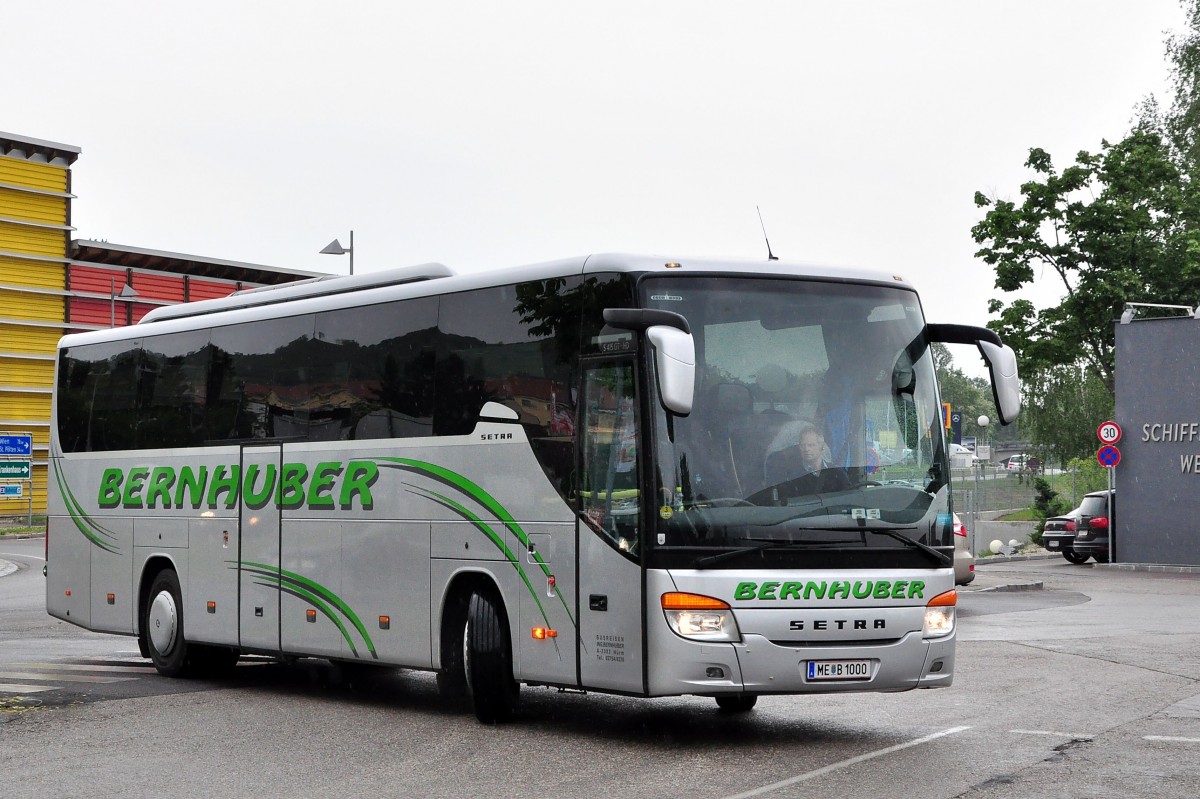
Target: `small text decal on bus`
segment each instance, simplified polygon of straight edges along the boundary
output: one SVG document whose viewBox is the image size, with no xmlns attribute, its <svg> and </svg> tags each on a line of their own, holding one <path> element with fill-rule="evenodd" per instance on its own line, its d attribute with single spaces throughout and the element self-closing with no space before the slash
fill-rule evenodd
<svg viewBox="0 0 1200 799">
<path fill-rule="evenodd" d="M 100 482 L 97 503 L 99 508 L 216 508 L 220 505 L 233 510 L 243 498 L 248 508 L 257 509 L 271 504 L 282 509 L 307 508 L 311 510 L 351 509 L 356 500 L 363 510 L 370 510 L 373 506 L 371 487 L 378 478 L 378 466 L 371 461 L 320 462 L 311 469 L 303 463 L 284 463 L 278 470 L 275 464 L 251 464 L 243 471 L 239 465 L 227 465 L 174 468 L 167 466 L 105 469 Z"/>
</svg>

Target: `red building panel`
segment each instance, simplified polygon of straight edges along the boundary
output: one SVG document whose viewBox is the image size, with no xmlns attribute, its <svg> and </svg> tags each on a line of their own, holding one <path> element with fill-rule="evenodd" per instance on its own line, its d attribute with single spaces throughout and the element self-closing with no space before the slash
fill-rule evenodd
<svg viewBox="0 0 1200 799">
<path fill-rule="evenodd" d="M 194 301 L 222 298 L 228 296 L 238 289 L 236 283 L 225 281 L 214 281 L 191 279 L 189 283 L 189 300 Z"/>
<path fill-rule="evenodd" d="M 141 297 L 158 300 L 173 302 L 184 302 L 184 279 L 182 275 L 155 274 L 139 272 L 134 274 L 131 284 Z"/>
</svg>

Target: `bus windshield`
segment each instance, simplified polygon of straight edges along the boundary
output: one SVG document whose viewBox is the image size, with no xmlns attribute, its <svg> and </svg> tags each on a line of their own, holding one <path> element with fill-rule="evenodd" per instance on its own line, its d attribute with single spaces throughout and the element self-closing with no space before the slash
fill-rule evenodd
<svg viewBox="0 0 1200 799">
<path fill-rule="evenodd" d="M 924 335 L 924 323 L 917 295 L 910 290 L 869 284 L 788 279 L 756 279 L 715 277 L 647 278 L 640 287 L 643 306 L 677 312 L 688 320 L 696 343 L 696 392 L 691 414 L 674 417 L 655 404 L 656 479 L 659 493 L 649 545 L 655 565 L 703 568 L 746 568 L 750 563 L 735 556 L 740 551 L 778 566 L 945 566 L 929 548 L 951 546 L 947 459 L 933 364 Z"/>
</svg>

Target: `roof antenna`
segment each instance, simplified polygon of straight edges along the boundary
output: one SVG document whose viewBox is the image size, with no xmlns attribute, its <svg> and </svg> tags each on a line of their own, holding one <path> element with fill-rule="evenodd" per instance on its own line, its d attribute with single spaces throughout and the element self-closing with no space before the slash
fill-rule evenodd
<svg viewBox="0 0 1200 799">
<path fill-rule="evenodd" d="M 779 259 L 772 253 L 771 249 L 765 228 L 765 224 L 763 222 L 760 209 L 756 204 L 756 209 L 763 232 L 765 241 L 768 249 L 768 261 L 774 261 Z"/>
</svg>

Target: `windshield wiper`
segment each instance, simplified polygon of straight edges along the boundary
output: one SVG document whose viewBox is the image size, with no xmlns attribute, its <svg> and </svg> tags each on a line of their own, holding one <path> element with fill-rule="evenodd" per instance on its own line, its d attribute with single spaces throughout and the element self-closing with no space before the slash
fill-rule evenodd
<svg viewBox="0 0 1200 799">
<path fill-rule="evenodd" d="M 746 538 L 741 540 L 760 542 L 755 546 L 733 549 L 700 558 L 694 562 L 693 567 L 702 569 L 738 556 L 760 552 L 767 550 L 791 547 L 810 547 L 834 544 L 831 542 L 821 542 L 772 539 Z"/>
<path fill-rule="evenodd" d="M 897 531 L 901 529 L 916 529 L 915 526 L 899 527 L 871 527 L 860 528 L 873 534 L 884 535 L 899 541 L 908 546 L 917 548 L 925 552 L 935 559 L 940 565 L 953 566 L 953 559 L 942 552 L 919 541 L 905 536 Z"/>
<path fill-rule="evenodd" d="M 919 541 L 902 535 L 899 531 L 917 529 L 916 525 L 890 526 L 857 524 L 844 526 L 828 526 L 805 528 L 833 532 L 862 532 L 887 536 L 901 542 L 907 546 L 919 549 L 928 554 L 940 565 L 953 566 L 953 559 L 938 550 Z"/>
</svg>

